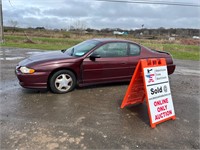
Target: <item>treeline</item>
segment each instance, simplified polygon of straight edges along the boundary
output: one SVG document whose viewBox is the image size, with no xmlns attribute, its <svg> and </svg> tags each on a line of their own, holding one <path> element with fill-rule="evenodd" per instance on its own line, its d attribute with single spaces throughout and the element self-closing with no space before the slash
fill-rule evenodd
<svg viewBox="0 0 200 150">
<path fill-rule="evenodd" d="M 105 28 L 106 29 L 97 30 L 88 28 L 88 29 L 85 30 L 90 33 L 92 32 L 103 33 L 111 33 L 111 34 L 115 31 L 123 32 L 127 34 L 127 33 L 134 36 L 135 37 L 148 37 L 149 35 L 149 39 L 151 36 L 152 38 L 155 37 L 155 38 L 159 36 L 174 37 L 187 37 L 200 36 L 200 29 L 196 29 L 174 28 L 168 28 L 170 29 L 162 28 L 152 29 L 144 28 L 132 30 L 124 30 L 119 28 L 115 29 Z"/>
<path fill-rule="evenodd" d="M 187 28 L 189 29 L 183 28 L 169 28 L 169 29 L 161 27 L 162 28 L 152 29 L 144 28 L 132 30 L 125 30 L 118 28 L 113 28 L 95 29 L 90 28 L 82 29 L 77 28 L 63 29 L 45 29 L 44 27 L 28 28 L 9 27 L 4 27 L 4 32 L 10 32 L 14 33 L 15 32 L 22 32 L 30 30 L 33 31 L 44 31 L 49 32 L 47 31 L 54 32 L 66 32 L 78 34 L 91 34 L 96 35 L 94 34 L 103 35 L 112 35 L 115 33 L 123 33 L 119 35 L 121 36 L 125 36 L 128 35 L 140 38 L 146 38 L 153 39 L 165 37 L 176 37 L 187 38 L 195 36 L 200 36 L 200 29 L 193 29 Z"/>
</svg>

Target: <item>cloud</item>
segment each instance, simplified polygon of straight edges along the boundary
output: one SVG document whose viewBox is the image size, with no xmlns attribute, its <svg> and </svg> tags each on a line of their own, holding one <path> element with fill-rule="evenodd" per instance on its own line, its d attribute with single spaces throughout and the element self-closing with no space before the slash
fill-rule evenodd
<svg viewBox="0 0 200 150">
<path fill-rule="evenodd" d="M 66 18 L 67 17 L 72 17 L 70 18 L 77 17 L 82 17 L 87 16 L 89 12 L 86 9 L 74 8 L 67 6 L 69 7 L 64 7 L 52 9 L 44 10 L 43 13 L 44 15 L 49 16 L 62 17 Z"/>
<path fill-rule="evenodd" d="M 91 28 L 118 28 L 129 29 L 140 28 L 143 23 L 147 28 L 157 28 L 161 27 L 170 28 L 200 28 L 200 7 L 184 7 L 160 5 L 151 5 L 123 3 L 97 2 L 90 0 L 80 1 L 82 0 L 63 0 L 51 1 L 29 0 L 29 3 L 25 0 L 21 0 L 19 1 L 11 1 L 11 5 L 7 0 L 3 4 L 3 10 L 4 24 L 9 25 L 9 20 L 18 21 L 19 26 L 26 27 L 32 27 L 43 26 L 47 28 L 66 28 L 73 24 L 77 20 L 79 20 L 87 23 L 87 26 Z M 193 0 L 189 3 L 197 3 L 197 0 Z M 169 1 L 176 2 L 180 1 L 171 0 Z M 189 1 L 183 0 L 181 2 L 187 2 Z"/>
</svg>

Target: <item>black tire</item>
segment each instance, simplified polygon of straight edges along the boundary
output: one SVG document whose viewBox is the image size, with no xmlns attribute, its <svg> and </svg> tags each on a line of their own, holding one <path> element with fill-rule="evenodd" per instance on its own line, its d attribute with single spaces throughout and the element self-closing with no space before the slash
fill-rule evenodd
<svg viewBox="0 0 200 150">
<path fill-rule="evenodd" d="M 66 93 L 71 91 L 74 90 L 74 89 L 76 85 L 76 78 L 73 72 L 72 72 L 68 70 L 61 70 L 56 72 L 51 76 L 51 77 L 49 81 L 49 85 L 51 90 L 52 90 L 52 92 L 60 94 L 62 93 Z"/>
</svg>

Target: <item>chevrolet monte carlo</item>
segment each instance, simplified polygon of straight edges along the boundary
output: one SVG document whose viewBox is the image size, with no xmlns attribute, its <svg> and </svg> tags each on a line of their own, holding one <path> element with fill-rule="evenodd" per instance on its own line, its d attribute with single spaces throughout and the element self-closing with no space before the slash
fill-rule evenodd
<svg viewBox="0 0 200 150">
<path fill-rule="evenodd" d="M 168 74 L 172 74 L 174 72 L 175 68 L 172 57 L 168 52 L 152 50 L 134 42 L 126 40 L 116 39 L 91 39 L 83 42 L 68 49 L 56 51 L 47 52 L 43 52 L 32 56 L 26 59 L 21 61 L 16 67 L 15 71 L 20 85 L 25 88 L 49 88 L 52 92 L 57 93 L 65 93 L 73 90 L 77 86 L 84 86 L 88 85 L 104 83 L 119 82 L 130 81 L 135 69 L 137 64 L 140 59 L 155 58 L 165 58 L 167 63 Z"/>
</svg>

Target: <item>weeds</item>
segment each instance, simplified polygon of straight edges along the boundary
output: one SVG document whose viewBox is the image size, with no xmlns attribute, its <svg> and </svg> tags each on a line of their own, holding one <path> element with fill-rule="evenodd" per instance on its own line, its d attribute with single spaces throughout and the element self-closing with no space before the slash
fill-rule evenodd
<svg viewBox="0 0 200 150">
<path fill-rule="evenodd" d="M 55 50 L 68 48 L 81 42 L 87 39 L 96 38 L 102 38 L 102 36 L 87 35 L 79 36 L 75 34 L 71 34 L 67 32 L 63 32 L 59 33 L 56 33 L 55 37 L 50 34 L 46 33 L 40 33 L 41 34 L 38 38 L 38 33 L 33 33 L 31 37 L 29 34 L 29 36 L 32 42 L 27 42 L 27 37 L 19 33 L 16 35 L 5 35 L 5 41 L 1 46 L 9 47 L 30 48 L 36 49 L 51 50 Z M 137 42 L 143 45 L 152 49 L 161 50 L 165 51 L 170 52 L 174 59 L 179 59 L 196 60 L 200 61 L 200 46 L 198 45 L 185 45 L 178 42 L 180 41 L 176 41 L 173 43 L 169 43 L 168 41 L 158 40 L 150 40 L 138 39 L 134 39 L 131 37 L 127 36 L 123 38 L 126 39 Z"/>
</svg>

